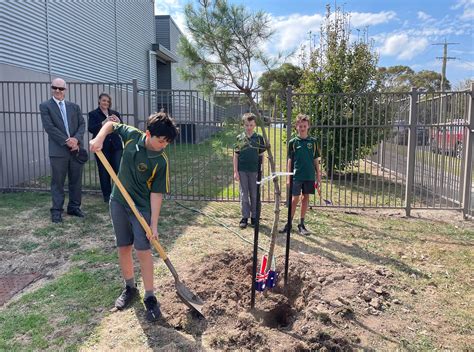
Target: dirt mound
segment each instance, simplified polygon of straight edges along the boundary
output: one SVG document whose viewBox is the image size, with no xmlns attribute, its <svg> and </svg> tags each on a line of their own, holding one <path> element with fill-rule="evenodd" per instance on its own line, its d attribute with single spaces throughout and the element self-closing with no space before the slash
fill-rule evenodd
<svg viewBox="0 0 474 352">
<path fill-rule="evenodd" d="M 385 309 L 393 303 L 390 295 L 391 273 L 383 267 L 374 271 L 365 267 L 349 267 L 313 255 L 292 254 L 289 269 L 289 284 L 283 288 L 283 276 L 279 281 L 278 286 L 266 294 L 257 293 L 255 310 L 250 312 L 251 255 L 230 251 L 216 255 L 207 256 L 200 264 L 190 269 L 187 280 L 183 280 L 190 289 L 198 294 L 205 302 L 204 312 L 205 319 L 199 320 L 191 314 L 175 295 L 172 282 L 165 282 L 158 290 L 164 294 L 161 301 L 167 323 L 174 328 L 193 335 L 207 347 L 219 350 L 244 349 L 279 350 L 297 350 L 301 351 L 318 349 L 334 351 L 349 351 L 355 349 L 368 347 L 367 337 L 371 330 L 368 326 L 383 325 Z M 283 267 L 277 267 L 281 274 Z"/>
</svg>

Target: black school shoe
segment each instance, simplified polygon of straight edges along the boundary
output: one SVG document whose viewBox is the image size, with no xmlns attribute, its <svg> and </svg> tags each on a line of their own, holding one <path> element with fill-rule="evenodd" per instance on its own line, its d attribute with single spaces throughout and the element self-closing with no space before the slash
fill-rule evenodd
<svg viewBox="0 0 474 352">
<path fill-rule="evenodd" d="M 130 304 L 137 295 L 138 297 L 138 289 L 135 287 L 126 286 L 119 297 L 117 298 L 115 302 L 115 306 L 118 310 L 122 310 L 129 306 Z"/>
<path fill-rule="evenodd" d="M 311 233 L 308 229 L 307 230 L 304 224 L 298 224 L 298 231 L 300 235 L 309 236 Z"/>
<path fill-rule="evenodd" d="M 256 218 L 251 218 L 251 224 L 250 222 L 251 227 L 255 227 L 256 223 Z"/>
<path fill-rule="evenodd" d="M 245 229 L 247 227 L 248 223 L 248 218 L 242 218 L 240 221 L 239 226 L 241 229 Z"/>
<path fill-rule="evenodd" d="M 289 227 L 288 223 L 286 224 L 285 224 L 284 228 L 280 230 L 279 229 L 279 233 L 283 234 L 288 232 L 288 227 Z M 290 228 L 290 233 L 291 231 L 291 226 Z"/>
<path fill-rule="evenodd" d="M 158 320 L 161 316 L 161 312 L 159 306 L 160 306 L 155 296 L 150 296 L 144 300 L 144 302 L 146 309 L 146 318 L 149 322 L 153 322 Z"/>
</svg>

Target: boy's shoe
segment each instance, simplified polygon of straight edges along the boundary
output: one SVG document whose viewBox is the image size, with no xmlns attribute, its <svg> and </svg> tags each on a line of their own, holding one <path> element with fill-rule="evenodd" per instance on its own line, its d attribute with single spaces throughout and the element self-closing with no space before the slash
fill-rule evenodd
<svg viewBox="0 0 474 352">
<path fill-rule="evenodd" d="M 248 218 L 242 218 L 239 224 L 239 227 L 242 229 L 246 228 L 248 224 Z"/>
<path fill-rule="evenodd" d="M 144 300 L 144 302 L 146 309 L 146 318 L 149 322 L 153 322 L 159 319 L 161 315 L 161 310 L 160 312 L 159 304 L 155 296 L 150 296 Z"/>
<path fill-rule="evenodd" d="M 250 223 L 251 227 L 255 227 L 256 223 L 256 218 L 251 218 L 251 222 Z"/>
<path fill-rule="evenodd" d="M 117 298 L 115 302 L 115 306 L 118 310 L 122 310 L 126 308 L 133 300 L 138 294 L 138 289 L 135 287 L 126 286 L 119 297 Z"/>
<path fill-rule="evenodd" d="M 285 224 L 284 228 L 280 230 L 279 229 L 279 233 L 287 233 L 288 231 L 288 227 L 289 227 L 288 223 L 286 224 Z M 291 231 L 291 226 L 290 228 L 290 233 Z"/>
<path fill-rule="evenodd" d="M 298 224 L 298 231 L 300 235 L 302 235 L 307 236 L 311 234 L 311 232 L 310 231 L 306 229 L 304 224 Z"/>
</svg>

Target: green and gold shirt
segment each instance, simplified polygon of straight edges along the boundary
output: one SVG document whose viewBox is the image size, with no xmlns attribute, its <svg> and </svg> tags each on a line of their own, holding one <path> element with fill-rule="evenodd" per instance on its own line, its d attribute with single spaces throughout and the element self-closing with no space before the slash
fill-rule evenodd
<svg viewBox="0 0 474 352">
<path fill-rule="evenodd" d="M 293 159 L 293 166 L 295 174 L 294 176 L 294 180 L 299 181 L 315 181 L 315 174 L 314 159 L 317 159 L 319 156 L 317 145 L 317 141 L 312 137 L 308 137 L 304 139 L 297 136 L 289 141 L 288 150 L 288 157 Z"/>
<path fill-rule="evenodd" d="M 153 151 L 145 148 L 145 133 L 133 127 L 123 124 L 114 124 L 114 132 L 121 136 L 124 144 L 123 154 L 118 174 L 119 178 L 140 211 L 150 212 L 150 193 L 169 193 L 170 189 L 169 166 L 168 158 L 164 150 L 160 151 Z M 126 201 L 121 194 L 119 189 L 114 184 L 111 196 L 114 199 L 127 206 Z"/>
</svg>

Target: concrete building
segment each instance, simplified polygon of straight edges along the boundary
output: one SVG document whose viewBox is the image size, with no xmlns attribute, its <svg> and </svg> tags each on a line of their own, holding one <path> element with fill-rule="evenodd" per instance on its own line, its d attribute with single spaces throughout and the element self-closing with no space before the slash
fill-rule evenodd
<svg viewBox="0 0 474 352">
<path fill-rule="evenodd" d="M 170 16 L 154 16 L 154 0 L 34 0 L 6 0 L 0 3 L 0 98 L 0 188 L 17 186 L 48 174 L 49 168 L 47 137 L 42 127 L 38 107 L 40 103 L 50 97 L 49 83 L 53 77 L 62 77 L 68 82 L 67 99 L 79 104 L 87 122 L 87 112 L 96 108 L 98 94 L 104 90 L 112 95 L 113 107 L 121 113 L 124 121 L 143 129 L 146 116 L 162 108 L 171 113 L 182 129 L 181 142 L 198 142 L 214 131 L 215 127 L 206 125 L 213 119 L 214 111 L 213 104 L 198 93 L 190 91 L 195 86 L 180 79 L 177 69 L 182 64 L 177 49 L 182 32 Z M 136 79 L 136 86 L 132 85 L 132 79 Z"/>
</svg>

